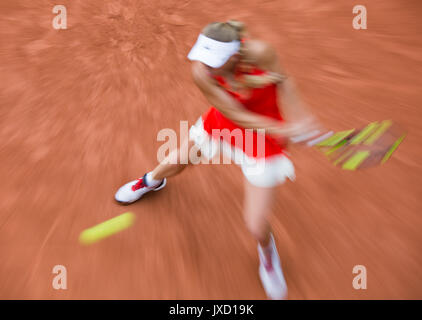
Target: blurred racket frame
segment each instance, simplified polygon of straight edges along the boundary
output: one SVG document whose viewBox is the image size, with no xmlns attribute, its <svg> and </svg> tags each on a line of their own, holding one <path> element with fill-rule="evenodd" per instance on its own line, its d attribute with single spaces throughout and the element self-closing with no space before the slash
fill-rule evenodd
<svg viewBox="0 0 422 320">
<path fill-rule="evenodd" d="M 313 143 L 307 145 L 312 145 L 328 157 L 329 161 L 335 165 L 345 170 L 358 170 L 379 165 L 384 163 L 388 160 L 404 139 L 406 135 L 405 131 L 397 124 L 390 120 L 379 121 L 373 122 L 359 130 L 352 129 L 335 133 L 331 132 L 323 136 L 323 140 L 319 139 Z"/>
</svg>

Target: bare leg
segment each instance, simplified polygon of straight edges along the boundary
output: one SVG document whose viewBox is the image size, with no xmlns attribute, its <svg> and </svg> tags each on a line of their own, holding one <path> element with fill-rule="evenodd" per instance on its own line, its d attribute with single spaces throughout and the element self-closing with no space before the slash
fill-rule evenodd
<svg viewBox="0 0 422 320">
<path fill-rule="evenodd" d="M 257 187 L 251 184 L 245 179 L 244 186 L 244 216 L 246 224 L 249 230 L 262 247 L 266 247 L 269 243 L 271 228 L 267 219 L 271 213 L 275 195 L 276 188 L 263 188 Z"/>
<path fill-rule="evenodd" d="M 155 167 L 151 174 L 151 178 L 155 180 L 161 180 L 178 174 L 181 172 L 190 164 L 189 161 L 188 153 L 182 152 L 179 150 L 191 150 L 192 147 L 194 147 L 194 142 L 186 140 L 183 144 L 188 144 L 188 148 L 184 147 L 173 151 L 167 156 L 165 160 Z"/>
<path fill-rule="evenodd" d="M 145 194 L 151 191 L 158 191 L 165 187 L 166 183 L 165 178 L 176 175 L 186 168 L 189 162 L 189 155 L 186 151 L 193 147 L 194 143 L 187 140 L 182 145 L 181 149 L 177 149 L 173 151 L 151 172 L 146 173 L 142 178 L 134 181 L 130 181 L 118 189 L 115 195 L 115 200 L 120 203 L 125 204 L 129 204 L 139 200 Z M 197 149 L 196 145 L 193 150 Z M 199 151 L 197 156 L 200 156 Z"/>
<path fill-rule="evenodd" d="M 287 285 L 282 272 L 281 264 L 274 240 L 271 234 L 271 229 L 267 219 L 271 213 L 275 197 L 276 188 L 259 188 L 246 181 L 245 182 L 244 217 L 249 230 L 258 242 L 258 250 L 260 261 L 259 274 L 264 288 L 269 298 L 274 299 L 285 299 L 287 296 Z"/>
</svg>

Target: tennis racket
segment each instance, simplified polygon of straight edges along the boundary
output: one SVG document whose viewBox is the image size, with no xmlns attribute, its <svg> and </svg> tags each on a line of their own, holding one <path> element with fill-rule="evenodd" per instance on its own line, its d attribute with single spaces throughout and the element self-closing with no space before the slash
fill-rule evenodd
<svg viewBox="0 0 422 320">
<path fill-rule="evenodd" d="M 306 144 L 315 148 L 327 156 L 330 162 L 344 170 L 359 170 L 383 164 L 390 159 L 392 155 L 404 139 L 406 134 L 402 127 L 390 120 L 373 122 L 358 130 L 353 129 L 335 133 L 331 131 L 312 140 L 308 140 Z"/>
</svg>

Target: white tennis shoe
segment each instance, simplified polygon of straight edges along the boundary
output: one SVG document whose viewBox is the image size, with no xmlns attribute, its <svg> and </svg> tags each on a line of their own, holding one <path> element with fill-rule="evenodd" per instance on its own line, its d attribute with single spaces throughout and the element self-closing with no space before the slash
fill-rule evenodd
<svg viewBox="0 0 422 320">
<path fill-rule="evenodd" d="M 270 299 L 275 300 L 283 300 L 287 298 L 287 285 L 282 270 L 280 261 L 275 244 L 274 240 L 271 234 L 270 244 L 271 248 L 271 264 L 265 265 L 265 258 L 264 253 L 260 245 L 258 245 L 258 250 L 260 258 L 259 274 L 261 279 L 262 284 L 267 295 Z"/>
<path fill-rule="evenodd" d="M 140 199 L 142 196 L 151 191 L 156 191 L 160 190 L 165 187 L 166 183 L 165 177 L 160 184 L 156 186 L 151 187 L 146 185 L 146 178 L 145 180 L 146 174 L 143 177 L 133 181 L 129 182 L 124 185 L 116 192 L 115 197 L 116 201 L 122 204 L 130 204 Z"/>
</svg>

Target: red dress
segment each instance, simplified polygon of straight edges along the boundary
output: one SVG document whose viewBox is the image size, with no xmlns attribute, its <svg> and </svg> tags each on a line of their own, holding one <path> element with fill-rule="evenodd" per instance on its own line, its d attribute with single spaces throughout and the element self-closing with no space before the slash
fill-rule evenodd
<svg viewBox="0 0 422 320">
<path fill-rule="evenodd" d="M 221 114 L 215 107 L 211 107 L 202 117 L 204 129 L 213 139 L 223 139 L 234 147 L 240 148 L 248 157 L 259 158 L 265 157 L 266 158 L 276 155 L 284 154 L 284 146 L 267 134 L 265 136 L 265 152 L 258 152 L 257 148 L 258 144 L 257 136 L 259 133 L 253 132 L 253 147 L 246 148 L 246 142 L 245 128 L 239 126 Z M 271 84 L 258 88 L 250 88 L 245 96 L 239 93 L 232 91 L 228 85 L 226 80 L 221 76 L 213 76 L 218 82 L 232 97 L 238 101 L 247 109 L 258 114 L 272 118 L 283 122 L 283 120 L 278 103 L 277 84 Z M 236 129 L 241 130 L 243 135 L 243 141 L 237 140 L 227 135 L 213 135 L 213 129 L 223 130 L 227 128 L 231 132 Z M 255 67 L 251 72 L 237 72 L 236 75 L 241 77 L 244 74 L 260 75 L 266 72 Z"/>
</svg>

